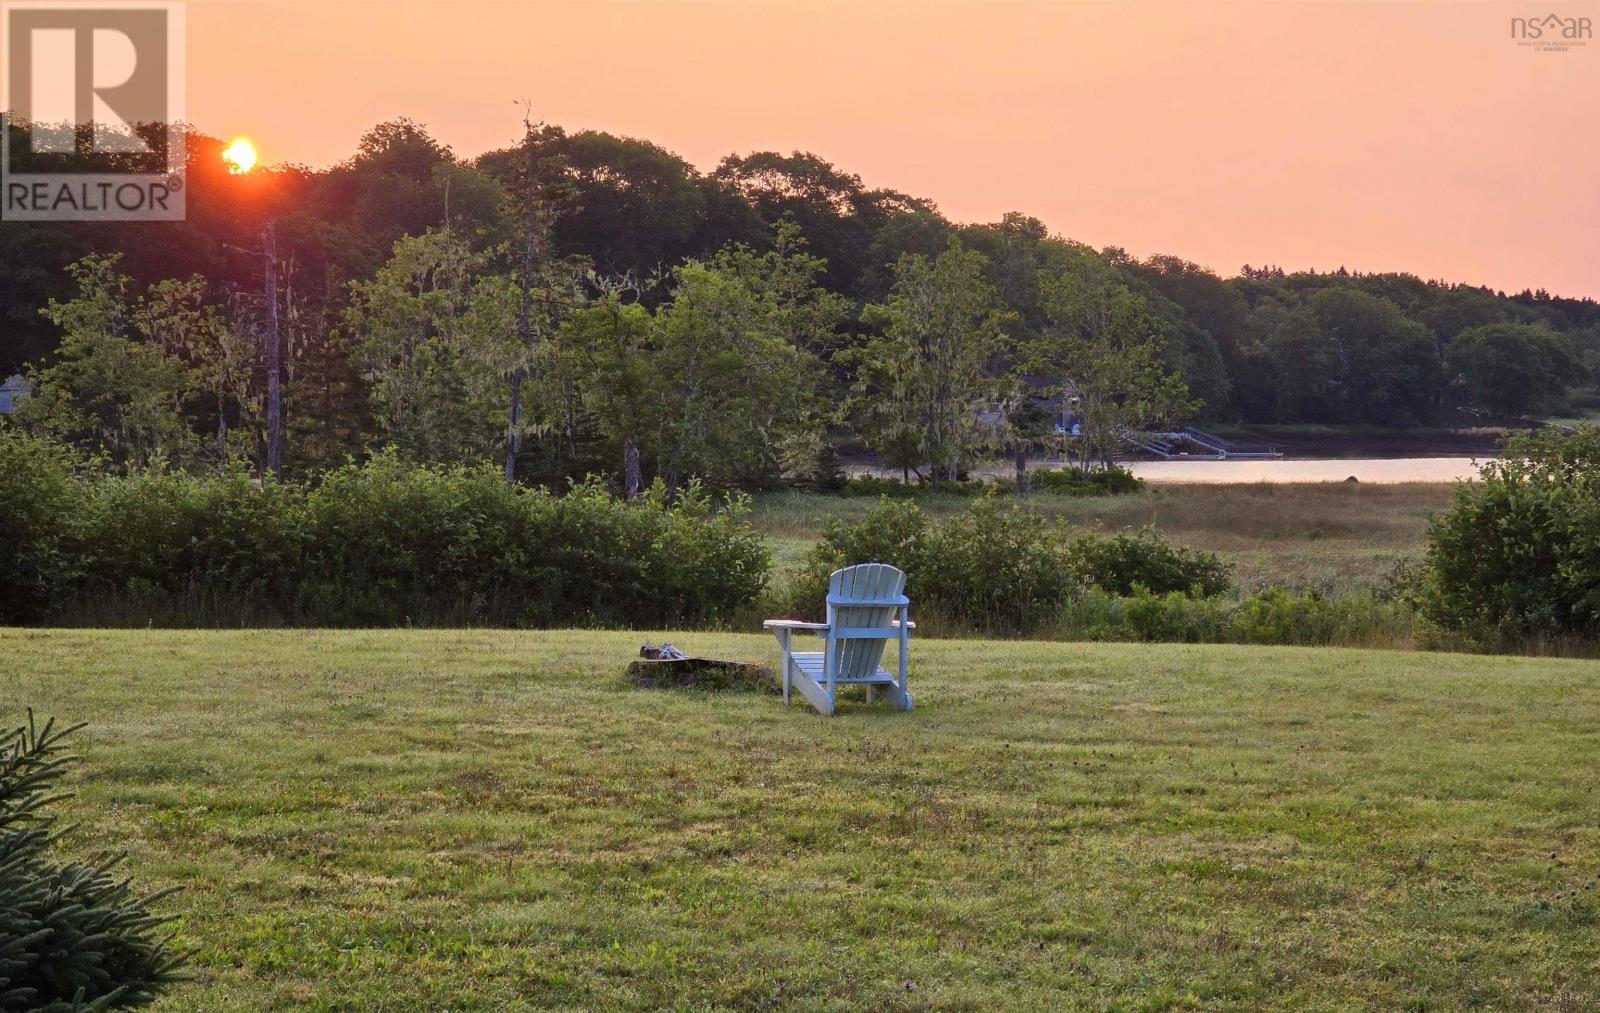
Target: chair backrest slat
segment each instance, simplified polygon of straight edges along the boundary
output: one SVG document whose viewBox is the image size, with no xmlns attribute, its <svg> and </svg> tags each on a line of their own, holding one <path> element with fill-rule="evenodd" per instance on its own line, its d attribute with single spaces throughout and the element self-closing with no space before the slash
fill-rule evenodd
<svg viewBox="0 0 1600 1013">
<path fill-rule="evenodd" d="M 888 639 L 899 636 L 892 624 L 908 603 L 904 595 L 905 573 L 892 566 L 880 563 L 864 563 L 843 568 L 831 574 L 828 598 L 828 619 L 831 630 L 882 631 L 882 636 L 852 632 L 848 637 L 830 638 L 827 648 L 835 678 L 853 678 L 872 675 L 878 667 Z"/>
</svg>

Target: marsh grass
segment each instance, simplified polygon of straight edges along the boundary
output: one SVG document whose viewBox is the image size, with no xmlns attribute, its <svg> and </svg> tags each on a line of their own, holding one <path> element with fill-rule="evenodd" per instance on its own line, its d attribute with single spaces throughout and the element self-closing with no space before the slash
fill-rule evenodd
<svg viewBox="0 0 1600 1013">
<path fill-rule="evenodd" d="M 1107 533 L 1153 526 L 1178 545 L 1219 553 L 1236 562 L 1240 585 L 1247 589 L 1274 586 L 1335 594 L 1382 587 L 1401 561 L 1420 557 L 1425 547 L 1428 517 L 1449 507 L 1451 485 L 1422 483 L 1385 485 L 1334 483 L 1278 484 L 1259 483 L 1235 485 L 1151 485 L 1141 494 L 1109 497 L 1028 496 L 1027 507 L 1086 531 Z M 751 522 L 764 534 L 780 568 L 797 561 L 829 519 L 860 517 L 874 501 L 789 492 L 757 497 Z M 970 509 L 971 497 L 925 496 L 917 502 L 933 516 L 946 516 Z"/>
<path fill-rule="evenodd" d="M 141 885 L 187 888 L 165 903 L 196 950 L 198 979 L 156 1009 L 738 1009 L 1594 1008 L 1600 1001 L 1600 939 L 1593 887 L 1600 864 L 1600 689 L 1592 662 L 1318 649 L 922 641 L 913 644 L 913 715 L 851 707 L 832 721 L 760 694 L 633 690 L 624 674 L 639 635 L 571 631 L 0 632 L 0 698 L 9 721 L 26 705 L 83 721 L 71 851 L 124 850 Z M 692 653 L 771 664 L 777 649 L 767 636 L 656 632 Z"/>
</svg>

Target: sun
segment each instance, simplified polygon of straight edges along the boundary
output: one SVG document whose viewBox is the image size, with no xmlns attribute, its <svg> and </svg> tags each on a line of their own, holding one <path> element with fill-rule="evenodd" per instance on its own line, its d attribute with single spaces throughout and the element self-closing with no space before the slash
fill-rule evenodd
<svg viewBox="0 0 1600 1013">
<path fill-rule="evenodd" d="M 241 137 L 232 141 L 230 145 L 222 153 L 222 159 L 229 165 L 229 174 L 244 174 L 250 172 L 257 162 L 257 153 L 253 144 L 246 138 Z"/>
</svg>

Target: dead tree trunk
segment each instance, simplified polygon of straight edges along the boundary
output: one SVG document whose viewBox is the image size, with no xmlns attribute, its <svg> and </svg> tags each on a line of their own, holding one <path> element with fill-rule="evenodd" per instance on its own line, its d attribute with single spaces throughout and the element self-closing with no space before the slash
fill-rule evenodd
<svg viewBox="0 0 1600 1013">
<path fill-rule="evenodd" d="M 525 360 L 531 354 L 532 338 L 532 309 L 534 278 L 538 265 L 538 243 L 542 226 L 539 211 L 532 125 L 525 119 L 525 166 L 526 186 L 523 228 L 523 253 L 520 278 L 520 297 L 516 334 L 518 362 L 511 376 L 511 398 L 504 474 L 507 482 L 515 482 L 516 462 L 522 445 L 522 388 L 527 371 Z"/>
<path fill-rule="evenodd" d="M 507 482 L 515 482 L 516 464 L 521 447 L 522 389 L 525 370 L 519 366 L 512 373 L 511 384 L 507 449 L 504 467 L 504 476 Z"/>
<path fill-rule="evenodd" d="M 274 479 L 280 476 L 282 459 L 281 376 L 282 368 L 280 331 L 279 327 L 277 265 L 274 223 L 268 220 L 263 231 L 265 262 L 265 297 L 267 316 L 265 357 L 267 376 L 267 441 L 266 470 Z"/>
<path fill-rule="evenodd" d="M 631 501 L 639 496 L 643 492 L 638 449 L 632 436 L 625 437 L 623 447 L 624 493 L 626 499 Z"/>
</svg>

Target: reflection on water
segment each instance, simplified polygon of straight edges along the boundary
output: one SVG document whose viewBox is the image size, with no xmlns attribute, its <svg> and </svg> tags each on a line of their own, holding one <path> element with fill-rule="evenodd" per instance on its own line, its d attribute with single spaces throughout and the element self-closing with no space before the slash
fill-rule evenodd
<svg viewBox="0 0 1600 1013">
<path fill-rule="evenodd" d="M 1479 459 L 1464 457 L 1439 457 L 1359 460 L 1279 460 L 1185 461 L 1175 460 L 1123 462 L 1123 466 L 1147 481 L 1161 483 L 1249 483 L 1338 482 L 1353 476 L 1363 483 L 1444 482 L 1473 478 L 1477 475 Z"/>
</svg>

